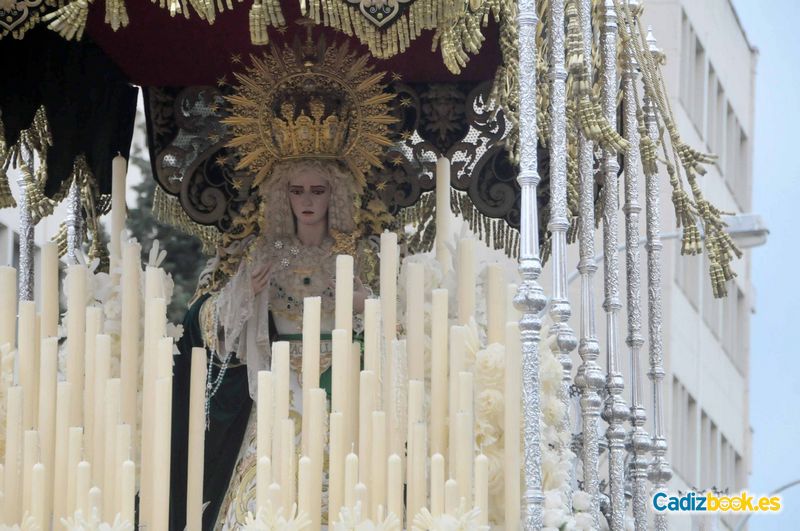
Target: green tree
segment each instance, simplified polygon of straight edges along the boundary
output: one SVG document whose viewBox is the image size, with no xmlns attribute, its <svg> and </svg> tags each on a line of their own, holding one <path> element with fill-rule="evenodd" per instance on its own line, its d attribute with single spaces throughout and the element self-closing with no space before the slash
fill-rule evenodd
<svg viewBox="0 0 800 531">
<path fill-rule="evenodd" d="M 132 234 L 142 245 L 142 259 L 146 262 L 154 240 L 158 240 L 160 248 L 167 250 L 166 258 L 161 265 L 167 273 L 171 274 L 174 282 L 174 288 L 172 300 L 167 310 L 168 319 L 175 323 L 181 323 L 189 301 L 194 293 L 198 278 L 207 258 L 202 252 L 202 244 L 198 239 L 168 225 L 158 222 L 153 215 L 152 209 L 154 192 L 157 185 L 154 179 L 146 150 L 138 145 L 133 145 L 131 152 L 131 163 L 139 169 L 144 177 L 142 181 L 132 188 L 138 194 L 128 213 L 127 225 Z"/>
</svg>

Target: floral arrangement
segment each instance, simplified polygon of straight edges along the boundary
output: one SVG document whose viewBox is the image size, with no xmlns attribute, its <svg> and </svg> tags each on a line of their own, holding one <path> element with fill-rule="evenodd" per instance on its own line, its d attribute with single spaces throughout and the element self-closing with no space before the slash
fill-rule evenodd
<svg viewBox="0 0 800 531">
<path fill-rule="evenodd" d="M 282 507 L 275 511 L 272 506 L 271 502 L 268 500 L 265 506 L 258 510 L 255 516 L 250 512 L 246 515 L 245 525 L 241 527 L 242 531 L 300 531 L 311 526 L 312 523 L 307 514 L 303 512 L 298 512 L 297 505 L 293 504 L 292 508 L 288 515 L 284 516 Z"/>
<path fill-rule="evenodd" d="M 132 523 L 122 519 L 118 513 L 111 524 L 102 521 L 97 508 L 92 508 L 90 516 L 84 516 L 82 510 L 77 510 L 72 518 L 65 518 L 61 520 L 67 531 L 133 531 L 134 527 Z"/>
</svg>

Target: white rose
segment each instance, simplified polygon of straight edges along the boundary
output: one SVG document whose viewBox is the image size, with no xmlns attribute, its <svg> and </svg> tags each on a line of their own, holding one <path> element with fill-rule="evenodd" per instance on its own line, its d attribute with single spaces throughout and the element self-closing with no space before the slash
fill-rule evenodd
<svg viewBox="0 0 800 531">
<path fill-rule="evenodd" d="M 550 491 L 545 492 L 544 508 L 549 509 L 562 509 L 564 506 L 564 496 L 560 491 L 556 490 L 550 490 Z"/>
<path fill-rule="evenodd" d="M 573 507 L 575 511 L 582 512 L 588 511 L 591 509 L 592 499 L 590 495 L 584 491 L 576 491 L 573 496 Z"/>
<path fill-rule="evenodd" d="M 505 349 L 503 345 L 495 343 L 477 352 L 475 366 L 476 379 L 479 385 L 485 389 L 495 389 L 500 390 L 504 388 L 505 370 Z"/>
<path fill-rule="evenodd" d="M 544 509 L 543 525 L 548 527 L 559 528 L 565 521 L 565 512 L 561 508 L 557 509 Z"/>
<path fill-rule="evenodd" d="M 576 529 L 590 531 L 594 529 L 594 522 L 592 517 L 590 513 L 579 512 L 575 514 L 575 525 Z"/>
</svg>

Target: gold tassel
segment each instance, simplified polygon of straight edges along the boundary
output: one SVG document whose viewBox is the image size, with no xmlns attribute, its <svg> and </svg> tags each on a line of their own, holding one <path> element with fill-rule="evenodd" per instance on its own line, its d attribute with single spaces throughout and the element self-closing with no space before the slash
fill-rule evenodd
<svg viewBox="0 0 800 531">
<path fill-rule="evenodd" d="M 269 41 L 265 11 L 260 0 L 255 0 L 249 12 L 249 24 L 251 40 L 252 44 L 257 45 L 267 45 Z"/>
<path fill-rule="evenodd" d="M 9 185 L 7 173 L 4 165 L 0 164 L 0 209 L 7 208 L 15 208 L 17 204 L 13 196 Z"/>
<path fill-rule="evenodd" d="M 129 20 L 124 0 L 106 0 L 105 23 L 110 25 L 113 30 L 116 31 L 121 27 L 127 27 L 129 23 Z"/>
<path fill-rule="evenodd" d="M 88 14 L 88 0 L 75 0 L 55 11 L 44 16 L 43 20 L 48 23 L 48 28 L 54 31 L 67 40 L 81 40 L 84 31 Z"/>
</svg>

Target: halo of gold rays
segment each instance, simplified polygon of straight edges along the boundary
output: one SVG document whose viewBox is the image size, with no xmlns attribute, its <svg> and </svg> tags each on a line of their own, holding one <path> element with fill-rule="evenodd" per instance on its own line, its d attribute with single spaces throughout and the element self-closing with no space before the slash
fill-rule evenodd
<svg viewBox="0 0 800 531">
<path fill-rule="evenodd" d="M 382 167 L 381 155 L 390 144 L 388 126 L 397 120 L 389 114 L 389 103 L 395 95 L 383 91 L 384 72 L 375 72 L 366 55 L 359 56 L 344 44 L 327 46 L 324 40 L 314 41 L 309 33 L 308 39 L 290 46 L 274 46 L 261 57 L 251 56 L 251 65 L 235 76 L 234 93 L 228 97 L 230 115 L 221 121 L 231 128 L 232 138 L 227 145 L 237 150 L 240 157 L 235 169 L 251 171 L 254 176 L 253 187 L 259 186 L 268 178 L 275 163 L 295 158 L 336 158 L 347 166 L 362 190 L 370 167 Z"/>
</svg>

